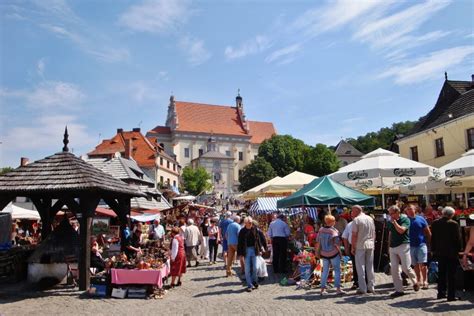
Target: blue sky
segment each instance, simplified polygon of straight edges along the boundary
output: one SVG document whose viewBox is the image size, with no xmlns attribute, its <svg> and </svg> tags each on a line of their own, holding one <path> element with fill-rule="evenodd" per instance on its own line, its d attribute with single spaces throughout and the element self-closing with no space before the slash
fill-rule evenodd
<svg viewBox="0 0 474 316">
<path fill-rule="evenodd" d="M 444 70 L 452 80 L 470 80 L 474 70 L 473 0 L 446 1 L 292 1 L 288 0 L 270 1 L 151 1 L 95 0 L 73 1 L 59 0 L 13 1 L 0 1 L 0 167 L 17 166 L 22 155 L 34 161 L 62 149 L 62 132 L 67 123 L 70 133 L 70 146 L 78 156 L 91 151 L 101 139 L 113 137 L 117 128 L 131 129 L 139 126 L 145 131 L 164 123 L 170 93 L 174 94 L 177 100 L 234 106 L 237 89 L 241 89 L 246 115 L 251 120 L 272 121 L 280 134 L 290 134 L 312 145 L 319 143 L 334 145 L 342 138 L 355 137 L 402 120 L 414 120 L 427 113 L 433 106 L 444 80 Z"/>
</svg>

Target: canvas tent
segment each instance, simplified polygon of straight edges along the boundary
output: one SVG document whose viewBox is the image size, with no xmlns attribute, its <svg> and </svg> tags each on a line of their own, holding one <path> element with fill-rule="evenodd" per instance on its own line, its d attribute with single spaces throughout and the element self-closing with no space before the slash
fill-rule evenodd
<svg viewBox="0 0 474 316">
<path fill-rule="evenodd" d="M 260 189 L 260 192 L 267 193 L 277 193 L 290 192 L 294 192 L 300 189 L 318 177 L 308 174 L 297 171 L 295 171 L 282 178 L 276 180 L 271 183 L 266 185 Z"/>
<path fill-rule="evenodd" d="M 250 206 L 249 213 L 253 215 L 272 214 L 270 213 L 280 212 L 287 213 L 290 215 L 294 215 L 299 214 L 305 212 L 312 218 L 316 218 L 317 212 L 316 208 L 311 207 L 305 208 L 300 208 L 300 207 L 288 209 L 277 209 L 277 202 L 285 197 L 260 197 Z"/>
<path fill-rule="evenodd" d="M 31 210 L 27 209 L 17 206 L 12 203 L 10 203 L 1 211 L 3 212 L 7 212 L 11 214 L 13 220 L 19 219 L 36 220 L 40 220 L 41 218 L 39 212 L 35 210 Z"/>
<path fill-rule="evenodd" d="M 288 208 L 304 206 L 329 205 L 352 205 L 373 206 L 375 202 L 373 197 L 362 193 L 358 191 L 345 186 L 333 180 L 328 175 L 314 180 L 303 188 L 292 195 L 278 201 L 277 204 L 278 208 Z"/>
<path fill-rule="evenodd" d="M 261 189 L 262 189 L 271 184 L 279 179 L 281 179 L 282 178 L 278 176 L 276 177 L 271 179 L 257 186 L 242 193 L 241 197 L 248 200 L 251 199 L 256 198 L 259 194 Z"/>
</svg>

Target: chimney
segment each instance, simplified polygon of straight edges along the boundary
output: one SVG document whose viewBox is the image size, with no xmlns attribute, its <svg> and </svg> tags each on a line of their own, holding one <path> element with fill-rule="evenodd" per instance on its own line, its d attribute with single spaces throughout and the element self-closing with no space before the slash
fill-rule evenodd
<svg viewBox="0 0 474 316">
<path fill-rule="evenodd" d="M 117 130 L 117 134 L 122 133 L 123 132 L 123 128 L 118 128 Z"/>
<path fill-rule="evenodd" d="M 25 157 L 21 157 L 20 162 L 20 166 L 25 166 L 29 163 L 29 159 Z"/>
<path fill-rule="evenodd" d="M 474 87 L 474 74 L 472 74 L 471 77 L 471 87 Z"/>
<path fill-rule="evenodd" d="M 132 152 L 133 148 L 132 139 L 125 139 L 125 151 L 124 158 L 128 159 L 132 159 Z"/>
<path fill-rule="evenodd" d="M 132 131 L 135 132 L 140 132 L 141 129 L 139 128 L 133 128 Z"/>
</svg>

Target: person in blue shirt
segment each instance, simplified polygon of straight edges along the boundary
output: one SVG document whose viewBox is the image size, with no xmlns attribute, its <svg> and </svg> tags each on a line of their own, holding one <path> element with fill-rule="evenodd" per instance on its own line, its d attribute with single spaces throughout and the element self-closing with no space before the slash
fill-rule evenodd
<svg viewBox="0 0 474 316">
<path fill-rule="evenodd" d="M 239 232 L 241 228 L 240 223 L 240 217 L 234 215 L 232 223 L 228 225 L 225 238 L 226 238 L 228 245 L 228 250 L 226 270 L 226 276 L 228 277 L 232 275 L 232 266 L 237 252 L 238 238 Z"/>
<path fill-rule="evenodd" d="M 413 205 L 409 205 L 406 209 L 406 213 L 410 221 L 409 238 L 410 236 L 410 246 L 411 262 L 414 267 L 415 273 L 418 279 L 418 283 L 422 284 L 422 289 L 428 289 L 427 269 L 428 255 L 428 248 L 427 244 L 431 241 L 431 232 L 427 222 L 422 216 L 416 215 L 415 208 Z"/>
<path fill-rule="evenodd" d="M 220 232 L 220 236 L 222 236 L 222 247 L 224 264 L 225 266 L 227 261 L 228 243 L 226 237 L 226 233 L 228 226 L 233 222 L 230 218 L 232 214 L 230 211 L 227 211 L 224 216 L 224 220 L 221 221 L 219 225 Z"/>
<path fill-rule="evenodd" d="M 285 219 L 284 215 L 279 215 L 277 219 L 272 222 L 269 226 L 268 235 L 271 239 L 273 254 L 272 260 L 273 270 L 274 273 L 287 273 L 288 249 L 288 238 L 290 234 L 290 229 L 288 225 L 284 220 Z"/>
</svg>

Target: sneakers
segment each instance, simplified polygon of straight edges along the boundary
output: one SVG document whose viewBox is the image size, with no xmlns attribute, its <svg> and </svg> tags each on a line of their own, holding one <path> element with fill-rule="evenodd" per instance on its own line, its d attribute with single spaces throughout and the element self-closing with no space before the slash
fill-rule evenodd
<svg viewBox="0 0 474 316">
<path fill-rule="evenodd" d="M 391 298 L 394 298 L 399 297 L 405 295 L 405 293 L 403 292 L 399 292 L 397 291 L 391 294 L 390 295 Z"/>
<path fill-rule="evenodd" d="M 252 292 L 252 288 L 248 287 L 246 288 L 246 292 Z"/>
<path fill-rule="evenodd" d="M 258 289 L 259 285 L 258 283 L 253 283 L 253 289 L 256 289 L 254 290 Z"/>
</svg>

